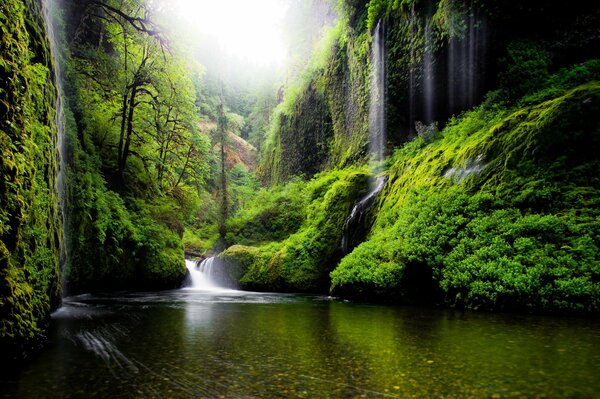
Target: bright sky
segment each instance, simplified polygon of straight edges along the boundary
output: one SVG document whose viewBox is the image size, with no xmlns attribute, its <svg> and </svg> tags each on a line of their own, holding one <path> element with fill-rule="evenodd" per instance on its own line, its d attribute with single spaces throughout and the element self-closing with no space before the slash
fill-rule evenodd
<svg viewBox="0 0 600 399">
<path fill-rule="evenodd" d="M 283 40 L 281 27 L 287 8 L 286 2 L 282 0 L 176 0 L 178 13 L 198 31 L 218 38 L 219 44 L 226 53 L 259 65 L 281 65 L 286 57 L 286 52 Z"/>
</svg>

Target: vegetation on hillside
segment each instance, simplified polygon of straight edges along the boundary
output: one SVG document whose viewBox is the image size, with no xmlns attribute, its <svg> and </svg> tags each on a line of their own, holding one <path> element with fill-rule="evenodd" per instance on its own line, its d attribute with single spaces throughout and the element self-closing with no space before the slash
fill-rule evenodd
<svg viewBox="0 0 600 399">
<path fill-rule="evenodd" d="M 341 10 L 342 19 L 326 46 L 276 111 L 259 172 L 262 178 L 274 185 L 261 197 L 275 200 L 251 202 L 233 222 L 229 242 L 235 244 L 219 256 L 239 275 L 242 286 L 270 290 L 306 290 L 306 285 L 291 283 L 289 264 L 294 266 L 294 282 L 312 281 L 314 276 L 295 251 L 289 258 L 287 248 L 291 243 L 317 259 L 322 270 L 331 270 L 330 290 L 334 295 L 371 300 L 440 303 L 467 308 L 568 312 L 598 312 L 599 289 L 598 182 L 593 173 L 598 169 L 598 97 L 599 61 L 565 60 L 565 48 L 579 49 L 580 54 L 591 54 L 588 46 L 567 39 L 561 49 L 551 42 L 539 39 L 539 33 L 519 25 L 518 33 L 501 31 L 498 46 L 505 46 L 500 61 L 478 60 L 492 75 L 458 106 L 465 110 L 489 89 L 481 105 L 452 117 L 456 109 L 438 108 L 432 120 L 426 119 L 427 97 L 423 62 L 429 50 L 435 63 L 436 58 L 473 40 L 468 15 L 486 22 L 504 20 L 506 11 L 483 7 L 477 10 L 458 2 L 427 3 L 370 1 L 366 8 L 348 1 Z M 323 232 L 309 228 L 316 215 L 307 212 L 300 228 L 294 223 L 296 212 L 306 201 L 311 185 L 348 171 L 336 169 L 349 163 L 362 164 L 367 160 L 369 55 L 371 31 L 380 20 L 388 24 L 387 60 L 388 78 L 387 120 L 396 128 L 412 122 L 399 137 L 392 131 L 388 142 L 397 148 L 387 162 L 388 183 L 367 216 L 373 226 L 365 241 L 344 258 L 339 250 L 344 223 L 336 224 L 330 245 L 339 247 L 336 255 L 325 259 L 314 247 L 311 235 Z M 567 38 L 576 36 L 571 18 L 564 18 L 556 27 Z M 428 49 L 426 31 L 430 20 L 434 24 L 435 50 Z M 291 208 L 291 224 L 278 223 L 281 205 Z M 412 104 L 413 114 L 402 116 L 402 104 Z M 306 184 L 293 176 L 311 176 L 325 169 Z M 480 72 L 462 67 L 457 76 Z M 546 18 L 555 18 L 556 8 L 549 7 Z M 294 192 L 295 202 L 281 195 Z M 358 124 L 347 117 L 351 110 Z M 485 25 L 472 25 L 475 32 Z M 557 33 L 543 32 L 550 39 Z M 589 20 L 578 29 L 586 30 Z"/>
<path fill-rule="evenodd" d="M 62 225 L 59 212 L 57 183 L 58 165 L 56 154 L 57 135 L 56 122 L 56 87 L 53 81 L 53 65 L 44 27 L 42 10 L 39 4 L 26 1 L 11 1 L 1 6 L 0 19 L 0 114 L 0 198 L 0 353 L 7 359 L 18 358 L 39 345 L 48 322 L 50 311 L 59 304 L 61 293 L 61 283 L 59 265 L 62 243 Z"/>
<path fill-rule="evenodd" d="M 355 202 L 368 191 L 368 174 L 365 168 L 352 168 L 328 172 L 316 177 L 308 183 L 297 180 L 272 190 L 263 190 L 238 217 L 230 220 L 228 241 L 239 244 L 231 247 L 218 256 L 241 277 L 240 282 L 243 287 L 251 289 L 315 292 L 327 289 L 329 282 L 328 274 L 341 258 L 341 242 L 344 223 Z"/>
<path fill-rule="evenodd" d="M 434 142 L 426 143 L 420 138 L 401 149 L 394 156 L 389 172 L 390 179 L 376 211 L 376 222 L 369 238 L 344 259 L 332 274 L 332 292 L 346 296 L 368 298 L 376 296 L 393 300 L 444 302 L 451 305 L 490 309 L 520 309 L 554 311 L 599 311 L 600 292 L 597 282 L 600 273 L 598 207 L 600 187 L 592 171 L 600 167 L 596 156 L 600 143 L 600 127 L 595 116 L 600 105 L 600 86 L 597 81 L 570 90 L 556 98 L 517 109 L 490 109 L 486 104 L 453 120 Z"/>
<path fill-rule="evenodd" d="M 597 58 L 599 9 L 583 0 L 569 7 L 554 1 L 376 0 L 315 0 L 290 3 L 286 34 L 293 48 L 288 67 L 260 70 L 243 64 L 224 67 L 224 54 L 205 36 L 192 43 L 157 2 L 141 0 L 96 0 L 48 2 L 52 23 L 44 31 L 42 0 L 9 0 L 0 5 L 0 151 L 0 349 L 13 358 L 36 346 L 62 293 L 179 288 L 186 275 L 184 252 L 200 257 L 218 253 L 231 277 L 248 289 L 333 293 L 344 297 L 401 302 L 424 302 L 469 308 L 555 312 L 598 312 L 600 304 L 600 183 L 598 179 L 600 140 L 600 62 Z M 359 245 L 346 251 L 340 241 L 352 226 L 345 222 L 357 202 L 370 192 L 377 177 L 387 179 L 383 190 L 365 211 Z M 375 91 L 385 93 L 378 126 L 387 126 L 386 167 L 369 165 Z M 375 64 L 385 71 L 385 87 L 375 87 Z M 63 146 L 65 167 L 58 167 Z M 51 55 L 49 40 L 58 42 Z"/>
</svg>

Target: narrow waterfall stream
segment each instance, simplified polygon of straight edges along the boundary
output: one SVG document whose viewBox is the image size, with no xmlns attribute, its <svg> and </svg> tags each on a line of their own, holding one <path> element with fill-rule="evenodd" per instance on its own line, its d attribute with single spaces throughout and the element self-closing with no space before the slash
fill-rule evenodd
<svg viewBox="0 0 600 399">
<path fill-rule="evenodd" d="M 68 258 L 68 254 L 67 205 L 66 159 L 65 119 L 64 106 L 64 91 L 63 82 L 62 59 L 60 51 L 60 43 L 55 24 L 54 14 L 56 11 L 54 8 L 54 0 L 43 0 L 43 13 L 47 36 L 49 41 L 53 62 L 53 72 L 55 80 L 56 90 L 56 108 L 55 121 L 57 132 L 55 145 L 58 155 L 58 165 L 56 185 L 56 190 L 59 202 L 59 216 L 61 223 L 61 246 L 60 250 L 61 284 L 63 294 L 66 290 L 66 271 Z"/>
<path fill-rule="evenodd" d="M 385 159 L 386 151 L 387 132 L 385 107 L 386 103 L 386 95 L 385 90 L 386 78 L 385 55 L 385 24 L 380 20 L 373 31 L 373 46 L 371 52 L 371 62 L 372 66 L 370 84 L 369 115 L 369 149 L 375 169 Z M 356 246 L 363 241 L 369 228 L 366 212 L 372 205 L 383 188 L 387 180 L 386 176 L 381 176 L 371 181 L 369 193 L 356 203 L 345 222 L 341 244 L 342 253 L 346 255 Z"/>
<path fill-rule="evenodd" d="M 367 211 L 374 203 L 378 195 L 384 187 L 387 180 L 385 176 L 381 176 L 377 178 L 374 188 L 355 205 L 344 224 L 341 246 L 342 252 L 345 255 L 349 253 L 353 248 L 363 241 L 368 230 L 367 221 Z"/>
<path fill-rule="evenodd" d="M 386 119 L 385 106 L 386 102 L 385 83 L 386 79 L 385 56 L 385 31 L 384 24 L 380 19 L 373 33 L 373 47 L 371 51 L 371 62 L 372 68 L 370 82 L 369 117 L 369 150 L 372 155 L 375 162 L 382 162 L 385 158 L 385 150 L 387 138 Z"/>
</svg>

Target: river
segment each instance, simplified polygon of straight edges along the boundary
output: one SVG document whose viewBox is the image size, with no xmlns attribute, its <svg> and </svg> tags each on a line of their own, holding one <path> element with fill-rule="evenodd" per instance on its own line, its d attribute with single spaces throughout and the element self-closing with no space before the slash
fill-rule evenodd
<svg viewBox="0 0 600 399">
<path fill-rule="evenodd" d="M 379 306 L 346 302 L 322 296 L 253 293 L 230 290 L 183 290 L 156 293 L 85 295 L 66 298 L 63 307 L 53 315 L 48 348 L 22 369 L 3 375 L 0 384 L 0 396 L 6 398 L 393 398 L 488 398 L 503 397 L 528 398 L 595 397 L 600 391 L 600 323 L 594 319 L 542 317 L 466 312 L 428 308 Z"/>
</svg>

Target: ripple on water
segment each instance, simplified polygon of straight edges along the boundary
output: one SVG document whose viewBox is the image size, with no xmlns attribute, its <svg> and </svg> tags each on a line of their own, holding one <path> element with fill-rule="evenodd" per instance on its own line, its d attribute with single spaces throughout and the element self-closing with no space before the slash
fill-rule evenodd
<svg viewBox="0 0 600 399">
<path fill-rule="evenodd" d="M 119 293 L 65 298 L 63 307 L 53 315 L 49 348 L 10 381 L 0 381 L 0 397 L 21 398 L 45 397 L 126 399 L 133 397 L 156 398 L 262 398 L 447 397 L 458 398 L 481 397 L 593 397 L 600 387 L 594 368 L 600 363 L 599 321 L 573 318 L 568 319 L 464 312 L 424 308 L 381 306 L 342 302 L 330 297 L 233 291 L 217 292 L 179 290 L 156 293 Z"/>
</svg>

